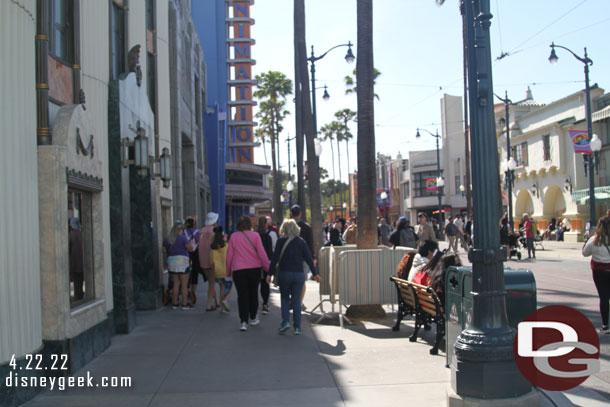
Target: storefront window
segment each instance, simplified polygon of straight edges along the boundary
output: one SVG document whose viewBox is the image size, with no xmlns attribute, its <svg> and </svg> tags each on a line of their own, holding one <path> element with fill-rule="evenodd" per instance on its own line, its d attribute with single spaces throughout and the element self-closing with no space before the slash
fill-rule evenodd
<svg viewBox="0 0 610 407">
<path fill-rule="evenodd" d="M 93 242 L 92 202 L 91 193 L 69 188 L 68 193 L 68 210 L 69 256 L 69 291 L 71 308 L 94 299 Z"/>
</svg>

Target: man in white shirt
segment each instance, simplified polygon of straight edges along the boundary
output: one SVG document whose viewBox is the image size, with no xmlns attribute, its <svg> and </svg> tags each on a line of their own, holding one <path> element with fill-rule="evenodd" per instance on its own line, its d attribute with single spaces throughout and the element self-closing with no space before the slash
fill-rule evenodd
<svg viewBox="0 0 610 407">
<path fill-rule="evenodd" d="M 462 215 L 458 214 L 453 222 L 456 227 L 457 227 L 458 231 L 458 235 L 457 235 L 460 242 L 462 248 L 467 251 L 468 249 L 465 238 L 464 231 L 464 223 L 462 219 Z"/>
</svg>

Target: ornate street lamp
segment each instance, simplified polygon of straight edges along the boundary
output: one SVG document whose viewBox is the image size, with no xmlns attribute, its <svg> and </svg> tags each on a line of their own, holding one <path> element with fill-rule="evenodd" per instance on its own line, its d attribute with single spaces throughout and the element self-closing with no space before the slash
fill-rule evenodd
<svg viewBox="0 0 610 407">
<path fill-rule="evenodd" d="M 552 42 L 550 46 L 552 50 L 548 59 L 550 63 L 554 65 L 558 62 L 558 57 L 555 51 L 555 48 L 560 48 L 566 50 L 575 58 L 584 64 L 585 82 L 585 98 L 587 126 L 587 132 L 590 142 L 590 147 L 594 154 L 588 155 L 589 179 L 589 211 L 590 209 L 589 219 L 590 231 L 596 227 L 596 211 L 595 188 L 595 183 L 593 175 L 593 170 L 595 167 L 594 159 L 596 155 L 596 151 L 593 149 L 594 145 L 594 137 L 592 129 L 592 113 L 590 96 L 589 73 L 589 66 L 593 64 L 593 62 L 588 56 L 586 46 L 584 49 L 584 57 L 579 56 L 569 49 L 561 45 L 557 45 Z M 601 149 L 601 143 L 600 141 L 598 150 Z M 597 142 L 594 146 L 597 147 Z"/>
<path fill-rule="evenodd" d="M 348 46 L 348 50 L 345 56 L 346 62 L 350 64 L 354 62 L 355 58 L 351 48 L 353 45 L 349 40 L 347 44 L 340 44 L 333 47 L 328 50 L 320 56 L 315 56 L 314 52 L 314 48 L 312 44 L 311 51 L 311 56 L 307 59 L 311 64 L 310 68 L 311 76 L 312 100 L 312 108 L 314 131 L 314 135 L 318 136 L 317 135 L 318 128 L 317 127 L 317 113 L 316 104 L 315 67 L 315 62 L 323 58 L 332 50 L 336 48 Z M 327 90 L 322 97 L 327 101 L 329 97 Z"/>
<path fill-rule="evenodd" d="M 442 188 L 444 185 L 444 181 L 441 175 L 440 164 L 440 157 L 439 140 L 441 136 L 439 135 L 437 130 L 435 134 L 425 129 L 421 129 L 428 133 L 432 136 L 436 138 L 436 144 L 437 166 L 437 184 L 438 206 L 438 213 L 439 227 L 441 238 L 443 234 L 443 230 L 442 199 Z M 416 134 L 416 138 L 420 138 L 421 136 L 419 127 Z"/>
</svg>

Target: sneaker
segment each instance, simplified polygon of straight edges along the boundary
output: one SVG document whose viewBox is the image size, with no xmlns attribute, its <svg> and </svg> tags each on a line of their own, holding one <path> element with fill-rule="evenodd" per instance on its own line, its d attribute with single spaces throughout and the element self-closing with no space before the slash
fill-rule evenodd
<svg viewBox="0 0 610 407">
<path fill-rule="evenodd" d="M 240 331 L 247 331 L 247 323 L 245 322 L 241 322 L 240 329 Z"/>
<path fill-rule="evenodd" d="M 598 331 L 601 334 L 610 334 L 610 327 L 608 326 L 603 326 L 599 328 Z"/>
<path fill-rule="evenodd" d="M 172 309 L 176 310 L 180 308 L 181 307 L 177 304 L 173 304 L 172 307 Z"/>
<path fill-rule="evenodd" d="M 260 322 L 261 321 L 257 318 L 253 318 L 255 319 L 250 320 L 249 324 L 253 326 L 255 326 L 259 324 Z"/>
<path fill-rule="evenodd" d="M 187 305 L 181 307 L 183 311 L 184 310 L 190 310 L 194 308 L 191 304 L 187 304 Z"/>
<path fill-rule="evenodd" d="M 262 308 L 262 313 L 263 315 L 267 315 L 269 312 L 269 308 L 267 304 L 264 304 Z"/>
<path fill-rule="evenodd" d="M 301 329 L 299 328 L 295 328 L 294 331 L 294 335 L 300 335 L 301 333 Z"/>
<path fill-rule="evenodd" d="M 229 308 L 228 304 L 226 300 L 224 301 L 222 301 L 221 305 L 223 310 L 226 312 L 230 312 L 230 306 Z"/>
<path fill-rule="evenodd" d="M 304 305 L 306 304 L 301 304 L 301 310 L 304 311 L 308 308 Z"/>
<path fill-rule="evenodd" d="M 282 333 L 286 331 L 290 328 L 290 324 L 287 322 L 283 322 L 278 330 L 281 334 Z"/>
</svg>

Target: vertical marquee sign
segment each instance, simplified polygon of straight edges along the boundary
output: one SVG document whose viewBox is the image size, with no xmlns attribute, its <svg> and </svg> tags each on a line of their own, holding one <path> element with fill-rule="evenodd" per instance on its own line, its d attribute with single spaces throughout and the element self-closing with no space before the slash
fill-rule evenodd
<svg viewBox="0 0 610 407">
<path fill-rule="evenodd" d="M 250 38 L 251 27 L 254 23 L 254 19 L 250 18 L 250 6 L 254 4 L 254 0 L 226 0 L 227 8 L 232 8 L 232 17 L 226 20 L 228 36 L 227 43 L 229 58 L 227 62 L 229 75 L 228 85 L 230 98 L 229 102 L 230 112 L 229 128 L 230 140 L 229 144 L 230 152 L 230 161 L 234 163 L 254 164 L 253 147 L 255 146 L 253 129 L 256 124 L 253 120 L 253 107 L 257 103 L 253 101 L 252 88 L 256 82 L 252 79 L 252 66 L 256 61 L 252 59 L 251 50 L 254 40 Z"/>
</svg>

